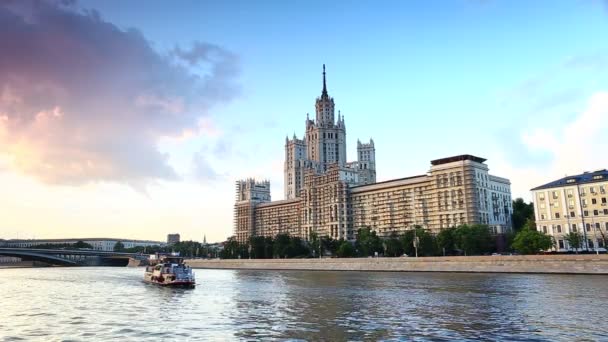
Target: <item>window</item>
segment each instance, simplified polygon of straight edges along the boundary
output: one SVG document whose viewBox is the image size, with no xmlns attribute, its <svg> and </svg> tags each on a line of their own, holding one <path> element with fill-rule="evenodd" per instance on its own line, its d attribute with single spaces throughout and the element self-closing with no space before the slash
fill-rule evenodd
<svg viewBox="0 0 608 342">
<path fill-rule="evenodd" d="M 588 239 L 588 244 L 589 248 L 594 248 L 594 244 L 592 240 L 590 239 Z"/>
<path fill-rule="evenodd" d="M 589 216 L 589 214 L 587 210 L 584 211 L 584 216 Z"/>
<path fill-rule="evenodd" d="M 598 216 L 599 214 L 598 210 L 593 210 L 594 216 Z"/>
<path fill-rule="evenodd" d="M 560 213 L 555 213 L 555 218 L 558 219 L 560 218 Z"/>
<path fill-rule="evenodd" d="M 601 199 L 601 203 L 604 204 L 608 203 L 607 202 L 607 201 L 606 197 L 602 197 Z"/>
<path fill-rule="evenodd" d="M 558 244 L 560 249 L 564 249 L 565 248 L 564 244 L 564 240 L 558 240 Z"/>
<path fill-rule="evenodd" d="M 546 235 L 547 231 L 547 227 L 545 226 L 542 227 L 543 233 L 545 233 Z"/>
<path fill-rule="evenodd" d="M 574 201 L 575 200 L 571 199 L 569 201 L 569 206 L 572 207 L 574 206 Z"/>
<path fill-rule="evenodd" d="M 557 231 L 557 233 L 561 233 L 562 232 L 561 225 L 557 225 L 556 227 Z"/>
<path fill-rule="evenodd" d="M 544 198 L 544 193 L 541 193 L 539 196 L 539 200 L 544 201 L 545 197 Z"/>
<path fill-rule="evenodd" d="M 545 214 L 541 214 L 541 220 L 544 220 L 545 218 Z"/>
<path fill-rule="evenodd" d="M 552 194 L 554 199 L 557 199 L 558 197 L 558 192 L 557 191 L 553 191 Z"/>
<path fill-rule="evenodd" d="M 567 181 L 565 182 L 570 183 L 574 183 L 575 181 L 575 179 L 567 179 Z"/>
<path fill-rule="evenodd" d="M 597 199 L 593 198 L 592 200 L 592 204 L 597 204 Z"/>
<path fill-rule="evenodd" d="M 595 192 L 595 188 L 594 187 L 590 187 L 590 193 L 594 194 Z"/>
<path fill-rule="evenodd" d="M 604 209 L 603 212 L 604 215 L 608 215 L 608 209 Z"/>
<path fill-rule="evenodd" d="M 575 217 L 575 212 L 573 211 L 570 212 L 570 217 Z"/>
<path fill-rule="evenodd" d="M 571 232 L 575 232 L 577 231 L 577 227 L 576 224 L 572 224 L 571 227 Z"/>
<path fill-rule="evenodd" d="M 541 203 L 540 204 L 540 208 L 543 209 L 545 208 L 545 203 L 543 202 Z"/>
<path fill-rule="evenodd" d="M 571 189 L 567 190 L 567 195 L 568 197 L 572 197 L 573 195 L 573 191 L 574 190 Z"/>
<path fill-rule="evenodd" d="M 591 226 L 588 222 L 586 225 L 586 231 L 589 232 L 591 231 Z"/>
</svg>

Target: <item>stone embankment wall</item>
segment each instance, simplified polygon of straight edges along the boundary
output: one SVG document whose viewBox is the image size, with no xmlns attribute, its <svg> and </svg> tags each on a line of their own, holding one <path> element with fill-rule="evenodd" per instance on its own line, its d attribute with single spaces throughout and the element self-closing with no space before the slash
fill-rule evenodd
<svg viewBox="0 0 608 342">
<path fill-rule="evenodd" d="M 186 260 L 187 264 L 194 268 L 219 269 L 248 269 L 271 270 L 307 270 L 330 271 L 385 271 L 408 272 L 464 272 L 487 273 L 549 273 L 582 274 L 608 274 L 608 255 L 588 255 L 542 255 L 520 256 L 490 256 L 426 257 L 415 258 L 411 257 L 385 258 L 335 258 L 313 259 L 258 259 L 246 260 L 242 259 L 212 260 Z"/>
</svg>

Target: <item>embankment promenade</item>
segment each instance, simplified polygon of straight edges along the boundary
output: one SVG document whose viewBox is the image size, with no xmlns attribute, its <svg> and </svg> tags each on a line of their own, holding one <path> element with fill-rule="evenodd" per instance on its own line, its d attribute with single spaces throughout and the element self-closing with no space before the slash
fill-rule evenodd
<svg viewBox="0 0 608 342">
<path fill-rule="evenodd" d="M 399 272 L 460 272 L 483 273 L 547 273 L 570 274 L 608 274 L 608 255 L 582 254 L 576 255 L 475 256 L 439 257 L 425 257 L 415 258 L 411 257 L 381 258 L 334 258 L 312 259 L 240 259 L 208 260 L 194 259 L 185 262 L 193 268 L 210 269 L 246 269 L 269 270 L 304 270 L 327 271 L 376 271 Z"/>
</svg>

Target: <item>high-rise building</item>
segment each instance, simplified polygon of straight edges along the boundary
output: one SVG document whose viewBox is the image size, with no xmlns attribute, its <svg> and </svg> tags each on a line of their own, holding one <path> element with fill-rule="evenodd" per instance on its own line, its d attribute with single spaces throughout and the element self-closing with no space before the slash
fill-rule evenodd
<svg viewBox="0 0 608 342">
<path fill-rule="evenodd" d="M 167 237 L 167 244 L 170 245 L 181 242 L 180 241 L 180 234 L 168 234 Z"/>
<path fill-rule="evenodd" d="M 281 232 L 307 239 L 312 232 L 337 239 L 354 240 L 358 228 L 369 227 L 382 236 L 387 236 L 393 232 L 400 233 L 415 226 L 421 226 L 434 232 L 460 224 L 488 224 L 495 233 L 503 233 L 511 228 L 511 200 L 509 179 L 489 175 L 485 159 L 469 155 L 461 155 L 432 161 L 430 170 L 423 175 L 392 180 L 376 183 L 376 164 L 374 139 L 365 142 L 357 141 L 357 161 L 347 162 L 346 149 L 346 130 L 344 116 L 339 112 L 335 121 L 335 103 L 328 93 L 324 65 L 322 94 L 315 101 L 316 118 L 312 121 L 307 115 L 305 136 L 300 140 L 295 136 L 285 139 L 284 190 L 285 200 L 271 202 L 269 181 L 259 182 L 252 179 L 237 181 L 234 222 L 236 239 L 243 243 L 253 236 L 275 236 Z"/>
<path fill-rule="evenodd" d="M 605 241 L 608 240 L 608 171 L 604 169 L 593 172 L 586 172 L 582 174 L 565 177 L 532 189 L 536 226 L 537 230 L 552 236 L 555 242 L 554 250 L 563 252 L 574 250 L 565 237 L 568 233 L 579 233 L 582 238 L 582 244 L 579 249 L 591 251 L 606 251 Z"/>
</svg>

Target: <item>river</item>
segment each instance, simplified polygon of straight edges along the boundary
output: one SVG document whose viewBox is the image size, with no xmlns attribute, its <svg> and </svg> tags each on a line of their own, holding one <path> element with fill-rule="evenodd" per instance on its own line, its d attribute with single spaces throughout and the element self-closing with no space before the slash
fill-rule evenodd
<svg viewBox="0 0 608 342">
<path fill-rule="evenodd" d="M 0 314 L 0 340 L 83 341 L 126 340 L 130 341 L 187 340 L 213 341 L 270 339 L 304 341 L 384 340 L 442 341 L 465 340 L 506 340 L 547 341 L 608 340 L 608 276 L 426 273 L 320 272 L 296 271 L 196 270 L 198 283 L 196 290 L 159 288 L 142 282 L 143 268 L 88 268 L 0 269 L 0 292 L 3 296 Z"/>
</svg>

